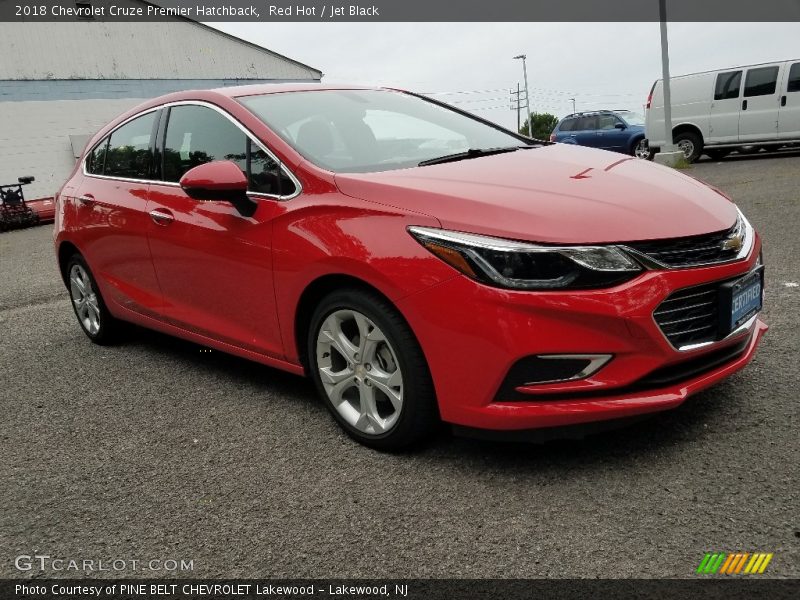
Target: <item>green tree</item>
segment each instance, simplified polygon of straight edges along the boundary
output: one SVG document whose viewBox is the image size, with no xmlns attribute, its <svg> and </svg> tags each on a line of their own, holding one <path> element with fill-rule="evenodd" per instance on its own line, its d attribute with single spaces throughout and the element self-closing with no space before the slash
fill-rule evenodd
<svg viewBox="0 0 800 600">
<path fill-rule="evenodd" d="M 548 140 L 550 134 L 553 130 L 558 122 L 558 118 L 552 114 L 546 113 L 532 113 L 531 120 L 533 124 L 532 133 L 529 133 L 528 122 L 527 118 L 519 131 L 522 135 L 528 135 L 536 139 Z"/>
</svg>

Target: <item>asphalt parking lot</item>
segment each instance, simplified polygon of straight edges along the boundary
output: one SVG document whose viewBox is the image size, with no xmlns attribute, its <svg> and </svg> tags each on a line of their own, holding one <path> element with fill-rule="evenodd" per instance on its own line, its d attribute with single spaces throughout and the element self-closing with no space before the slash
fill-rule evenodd
<svg viewBox="0 0 800 600">
<path fill-rule="evenodd" d="M 767 274 L 765 319 L 771 326 L 753 363 L 731 379 L 695 397 L 676 410 L 625 429 L 582 440 L 535 445 L 482 442 L 443 435 L 422 451 L 398 455 L 381 454 L 357 445 L 340 432 L 306 380 L 153 333 L 135 330 L 126 344 L 106 349 L 91 345 L 78 327 L 54 265 L 50 226 L 0 234 L 0 443 L 0 577 L 42 576 L 38 571 L 20 572 L 13 566 L 16 555 L 37 553 L 70 559 L 193 560 L 192 577 L 691 577 L 705 551 L 774 552 L 769 576 L 800 577 L 800 518 L 798 416 L 800 332 L 800 151 L 776 156 L 732 157 L 722 162 L 701 161 L 686 172 L 730 193 L 764 237 Z M 126 571 L 133 577 L 174 574 Z"/>
</svg>

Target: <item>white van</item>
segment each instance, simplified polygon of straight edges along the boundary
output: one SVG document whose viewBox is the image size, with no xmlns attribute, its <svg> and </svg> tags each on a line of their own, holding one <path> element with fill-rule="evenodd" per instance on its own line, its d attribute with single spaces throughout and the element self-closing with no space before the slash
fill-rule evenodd
<svg viewBox="0 0 800 600">
<path fill-rule="evenodd" d="M 691 163 L 704 153 L 714 159 L 718 159 L 739 148 L 772 148 L 787 144 L 800 142 L 800 59 L 794 60 L 745 66 L 686 75 L 671 78 L 671 95 L 673 139 Z M 652 86 L 646 107 L 646 134 L 651 150 L 656 151 L 664 142 L 664 108 L 662 80 L 657 80 Z"/>
</svg>

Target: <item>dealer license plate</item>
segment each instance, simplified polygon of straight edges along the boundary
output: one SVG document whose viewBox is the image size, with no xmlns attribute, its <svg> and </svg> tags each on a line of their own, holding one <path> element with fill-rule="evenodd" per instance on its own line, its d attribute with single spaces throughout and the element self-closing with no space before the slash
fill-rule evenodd
<svg viewBox="0 0 800 600">
<path fill-rule="evenodd" d="M 739 279 L 722 286 L 721 303 L 721 313 L 723 321 L 721 325 L 724 333 L 728 333 L 736 329 L 760 311 L 762 307 L 763 297 L 763 266 Z"/>
</svg>

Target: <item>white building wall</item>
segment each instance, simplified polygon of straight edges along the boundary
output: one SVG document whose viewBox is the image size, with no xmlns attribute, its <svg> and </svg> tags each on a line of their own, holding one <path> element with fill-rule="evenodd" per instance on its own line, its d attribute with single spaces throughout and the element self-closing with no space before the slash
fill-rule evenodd
<svg viewBox="0 0 800 600">
<path fill-rule="evenodd" d="M 164 22 L 140 23 L 87 21 L 83 22 L 33 22 L 0 25 L 0 48 L 3 58 L 0 62 L 0 80 L 109 79 L 275 79 L 285 80 L 304 79 L 319 80 L 322 75 L 320 71 L 195 22 L 178 19 Z"/>
<path fill-rule="evenodd" d="M 69 135 L 78 136 L 92 135 L 113 118 L 143 101 L 139 99 L 88 99 L 83 100 L 0 102 L 0 184 L 14 183 L 21 176 L 33 175 L 37 180 L 24 188 L 26 198 L 31 199 L 53 195 L 66 180 L 75 163 Z"/>
</svg>

